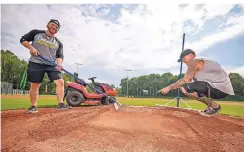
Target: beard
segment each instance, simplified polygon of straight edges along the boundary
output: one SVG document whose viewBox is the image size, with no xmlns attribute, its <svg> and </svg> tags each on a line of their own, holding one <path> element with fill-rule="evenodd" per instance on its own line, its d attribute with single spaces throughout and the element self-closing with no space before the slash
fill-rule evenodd
<svg viewBox="0 0 244 152">
<path fill-rule="evenodd" d="M 52 28 L 48 27 L 48 31 L 52 34 L 54 35 L 55 34 L 59 31 L 57 29 L 56 31 L 54 30 L 56 32 L 52 32 L 54 31 L 50 29 Z"/>
</svg>

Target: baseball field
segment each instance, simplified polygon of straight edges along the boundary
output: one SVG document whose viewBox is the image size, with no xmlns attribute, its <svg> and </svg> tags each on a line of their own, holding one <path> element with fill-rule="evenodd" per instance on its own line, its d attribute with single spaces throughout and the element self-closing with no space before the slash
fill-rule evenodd
<svg viewBox="0 0 244 152">
<path fill-rule="evenodd" d="M 244 102 L 236 102 L 218 101 L 222 107 L 222 111 L 217 115 L 210 117 L 205 117 L 198 114 L 195 110 L 183 109 L 187 107 L 182 101 L 179 108 L 155 106 L 157 104 L 164 105 L 173 99 L 167 98 L 117 98 L 123 106 L 118 112 L 114 110 L 113 105 L 99 106 L 87 106 L 75 107 L 66 111 L 57 111 L 55 108 L 57 104 L 55 96 L 40 96 L 38 103 L 39 112 L 34 114 L 25 114 L 30 105 L 28 96 L 6 96 L 2 95 L 1 99 L 2 135 L 2 151 L 39 151 L 43 152 L 60 151 L 109 152 L 125 151 L 138 152 L 157 152 L 170 151 L 174 152 L 187 151 L 227 151 L 240 152 L 244 151 Z M 206 108 L 203 104 L 193 100 L 185 99 L 183 100 L 189 104 L 191 108 L 200 110 Z M 177 102 L 173 101 L 169 106 L 175 106 Z"/>
</svg>

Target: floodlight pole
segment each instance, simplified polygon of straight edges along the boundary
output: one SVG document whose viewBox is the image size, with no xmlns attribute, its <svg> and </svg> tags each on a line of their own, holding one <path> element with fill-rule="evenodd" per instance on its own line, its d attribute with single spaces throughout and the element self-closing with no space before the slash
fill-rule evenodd
<svg viewBox="0 0 244 152">
<path fill-rule="evenodd" d="M 83 64 L 79 63 L 73 63 L 77 65 L 77 78 L 79 76 L 78 71 L 78 66 Z"/>
<path fill-rule="evenodd" d="M 129 69 L 125 69 L 123 70 L 127 72 L 127 98 L 128 96 L 128 72 L 131 71 L 133 71 Z"/>
</svg>

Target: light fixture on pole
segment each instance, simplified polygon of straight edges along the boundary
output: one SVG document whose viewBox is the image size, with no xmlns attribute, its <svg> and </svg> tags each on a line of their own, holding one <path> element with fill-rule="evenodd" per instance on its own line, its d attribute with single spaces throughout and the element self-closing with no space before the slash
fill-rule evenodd
<svg viewBox="0 0 244 152">
<path fill-rule="evenodd" d="M 128 96 L 128 72 L 133 70 L 129 69 L 125 69 L 123 70 L 127 72 L 127 98 Z"/>
<path fill-rule="evenodd" d="M 78 66 L 83 64 L 80 63 L 73 63 L 77 65 L 77 78 L 79 74 L 78 73 Z"/>
</svg>

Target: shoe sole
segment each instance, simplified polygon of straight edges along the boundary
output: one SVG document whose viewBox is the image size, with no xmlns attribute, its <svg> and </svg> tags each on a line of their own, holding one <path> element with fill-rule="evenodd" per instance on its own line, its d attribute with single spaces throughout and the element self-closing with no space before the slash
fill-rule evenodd
<svg viewBox="0 0 244 152">
<path fill-rule="evenodd" d="M 208 114 L 203 113 L 205 112 L 199 111 L 198 112 L 199 114 L 206 117 L 211 117 L 219 113 L 222 109 L 219 110 L 215 113 L 210 115 Z"/>
<path fill-rule="evenodd" d="M 33 113 L 37 113 L 39 111 L 35 111 L 29 112 L 30 111 L 26 112 L 28 114 Z"/>
<path fill-rule="evenodd" d="M 59 109 L 55 109 L 58 110 L 68 110 L 73 108 L 61 108 Z"/>
<path fill-rule="evenodd" d="M 68 109 L 55 109 L 59 111 L 66 110 L 70 110 Z"/>
</svg>

